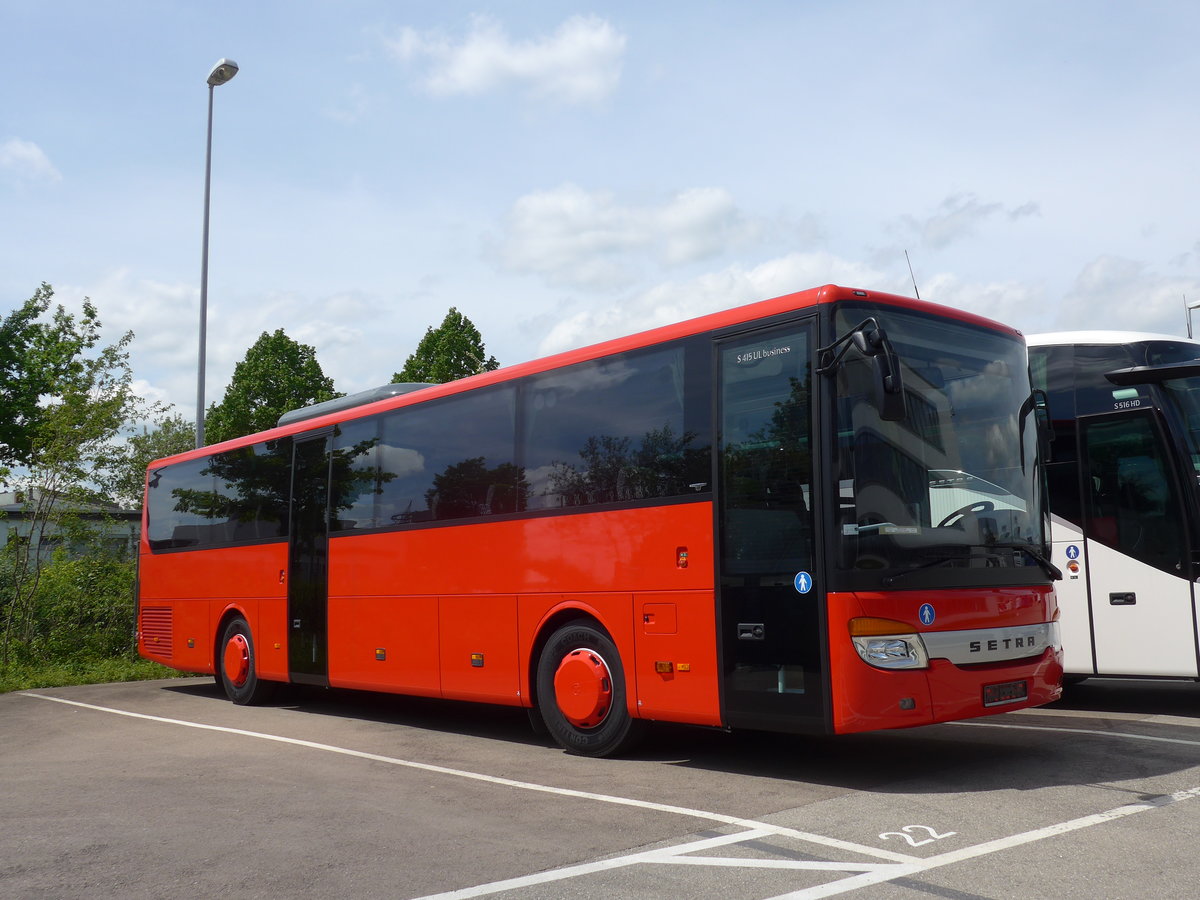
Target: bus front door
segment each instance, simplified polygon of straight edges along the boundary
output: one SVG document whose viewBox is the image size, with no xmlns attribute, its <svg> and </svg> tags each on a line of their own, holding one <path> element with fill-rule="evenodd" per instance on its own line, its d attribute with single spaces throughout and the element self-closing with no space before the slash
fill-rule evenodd
<svg viewBox="0 0 1200 900">
<path fill-rule="evenodd" d="M 719 439 L 717 497 L 719 627 L 722 653 L 722 706 L 725 721 L 731 726 L 800 731 L 822 729 L 825 689 L 821 659 L 823 590 L 817 582 L 813 530 L 812 389 L 813 318 L 784 326 L 741 334 L 718 343 Z"/>
<path fill-rule="evenodd" d="M 330 433 L 298 438 L 294 441 L 291 500 L 288 585 L 288 641 L 289 679 L 295 683 L 328 685 L 327 651 L 328 551 L 328 506 L 330 459 Z"/>
<path fill-rule="evenodd" d="M 1181 494 L 1167 448 L 1151 409 L 1079 418 L 1080 459 L 1082 463 L 1086 564 L 1096 674 L 1196 677 L 1198 673 L 1196 612 L 1186 525 L 1179 500 Z M 1063 618 L 1078 611 L 1064 607 Z"/>
</svg>

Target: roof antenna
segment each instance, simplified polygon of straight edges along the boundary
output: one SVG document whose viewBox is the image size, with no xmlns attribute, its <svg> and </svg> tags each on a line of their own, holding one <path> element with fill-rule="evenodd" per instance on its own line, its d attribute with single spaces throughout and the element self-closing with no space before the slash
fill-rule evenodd
<svg viewBox="0 0 1200 900">
<path fill-rule="evenodd" d="M 910 273 L 910 277 L 912 278 L 916 299 L 921 299 L 917 286 L 911 263 L 907 249 L 904 252 Z"/>
</svg>

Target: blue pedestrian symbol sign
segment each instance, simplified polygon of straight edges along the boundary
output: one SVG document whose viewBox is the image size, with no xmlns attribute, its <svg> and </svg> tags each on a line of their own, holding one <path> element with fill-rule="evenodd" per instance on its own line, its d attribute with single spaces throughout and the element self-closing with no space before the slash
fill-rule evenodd
<svg viewBox="0 0 1200 900">
<path fill-rule="evenodd" d="M 794 582 L 794 586 L 797 591 L 802 594 L 806 594 L 810 592 L 813 586 L 812 576 L 807 571 L 801 571 L 795 577 Z"/>
<path fill-rule="evenodd" d="M 936 612 L 932 604 L 924 603 L 919 609 L 919 618 L 922 624 L 926 626 L 932 625 L 936 617 Z"/>
<path fill-rule="evenodd" d="M 1069 560 L 1077 560 L 1080 555 L 1079 547 L 1075 545 L 1068 545 L 1066 549 L 1066 555 Z"/>
</svg>

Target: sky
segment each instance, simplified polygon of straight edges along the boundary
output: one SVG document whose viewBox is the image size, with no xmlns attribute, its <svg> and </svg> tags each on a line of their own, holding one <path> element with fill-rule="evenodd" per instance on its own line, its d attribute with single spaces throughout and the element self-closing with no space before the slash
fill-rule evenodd
<svg viewBox="0 0 1200 900">
<path fill-rule="evenodd" d="M 830 282 L 909 295 L 989 316 L 1027 332 L 1101 327 L 1186 335 L 1186 303 L 1200 302 L 1199 5 L 1187 2 L 823 2 L 488 2 L 359 0 L 0 2 L 7 74 L 0 82 L 0 316 L 18 306 L 46 281 L 68 309 L 91 297 L 110 343 L 129 329 L 137 391 L 195 417 L 208 73 L 222 57 L 237 61 L 238 76 L 214 90 L 206 402 L 220 399 L 236 364 L 260 335 L 278 329 L 314 348 L 324 370 L 345 393 L 385 384 L 452 306 L 469 318 L 502 365 Z"/>
</svg>

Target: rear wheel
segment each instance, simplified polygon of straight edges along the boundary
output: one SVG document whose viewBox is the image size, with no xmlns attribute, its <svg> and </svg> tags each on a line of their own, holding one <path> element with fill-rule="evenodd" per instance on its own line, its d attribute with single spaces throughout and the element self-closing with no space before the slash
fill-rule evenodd
<svg viewBox="0 0 1200 900">
<path fill-rule="evenodd" d="M 547 729 L 552 737 L 569 752 L 584 756 L 603 757 L 629 749 L 641 736 L 644 723 L 631 717 L 628 711 L 623 666 L 615 644 L 603 631 L 588 622 L 576 621 L 559 628 L 550 637 L 539 659 L 537 674 L 538 706 Z"/>
<path fill-rule="evenodd" d="M 253 640 L 249 626 L 244 618 L 236 617 L 229 622 L 223 632 L 218 660 L 218 676 L 225 693 L 235 704 L 250 705 L 266 702 L 274 692 L 276 686 L 274 682 L 260 680 L 257 675 Z"/>
</svg>

